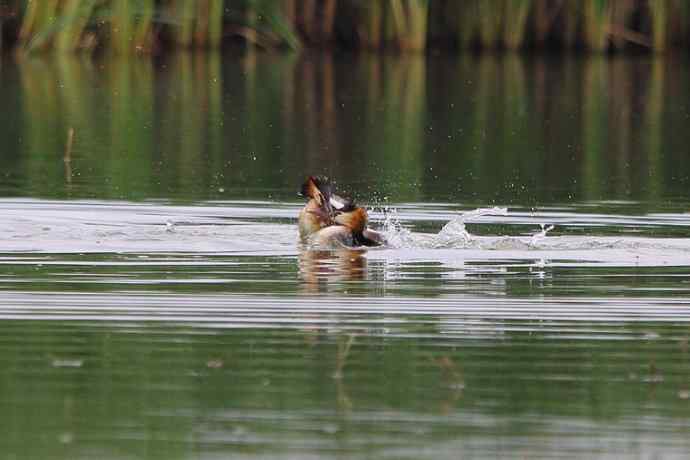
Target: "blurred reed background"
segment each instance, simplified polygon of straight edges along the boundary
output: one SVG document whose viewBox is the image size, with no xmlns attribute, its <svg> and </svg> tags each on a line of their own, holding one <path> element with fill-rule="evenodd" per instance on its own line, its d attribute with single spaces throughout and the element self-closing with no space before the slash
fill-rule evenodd
<svg viewBox="0 0 690 460">
<path fill-rule="evenodd" d="M 83 51 L 105 50 L 120 53 L 155 53 L 174 48 L 218 48 L 232 42 L 265 48 L 336 47 L 352 49 L 414 51 L 443 48 L 455 50 L 588 50 L 594 52 L 629 50 L 647 50 L 662 52 L 672 48 L 687 48 L 690 44 L 690 2 L 685 0 L 317 0 L 3 0 L 0 4 L 0 36 L 4 47 L 30 51 L 46 50 Z"/>
<path fill-rule="evenodd" d="M 221 53 L 174 53 L 156 60 L 119 58 L 95 60 L 69 54 L 17 60 L 17 65 L 0 67 L 0 85 L 6 89 L 0 120 L 0 136 L 6 151 L 0 158 L 0 194 L 121 199 L 169 198 L 174 199 L 295 199 L 294 179 L 307 171 L 338 172 L 339 179 L 371 202 L 390 196 L 400 201 L 450 200 L 510 203 L 611 199 L 657 202 L 687 195 L 687 183 L 673 179 L 690 176 L 690 163 L 687 158 L 687 110 L 671 101 L 689 101 L 688 67 L 675 58 L 609 57 L 524 58 L 516 55 L 443 57 L 351 55 L 335 57 L 330 53 L 247 53 L 237 61 L 223 61 Z M 63 164 L 66 132 L 73 127 L 75 136 L 70 162 Z"/>
</svg>

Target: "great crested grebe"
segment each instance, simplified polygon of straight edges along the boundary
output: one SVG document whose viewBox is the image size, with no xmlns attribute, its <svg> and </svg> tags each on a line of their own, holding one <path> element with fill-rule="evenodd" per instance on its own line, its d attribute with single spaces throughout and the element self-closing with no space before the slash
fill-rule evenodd
<svg viewBox="0 0 690 460">
<path fill-rule="evenodd" d="M 304 240 L 321 229 L 333 224 L 334 211 L 330 201 L 332 193 L 332 187 L 328 179 L 323 176 L 309 176 L 302 185 L 300 193 L 301 196 L 308 198 L 308 201 L 299 214 L 298 223 L 300 237 Z"/>
<path fill-rule="evenodd" d="M 335 194 L 328 178 L 321 176 L 309 176 L 302 186 L 301 195 L 310 199 L 299 214 L 299 230 L 302 241 L 321 247 L 344 245 L 352 247 L 359 246 L 377 246 L 383 244 L 385 240 L 382 234 L 367 228 L 368 214 L 364 208 L 356 206 L 353 200 L 341 197 Z"/>
</svg>

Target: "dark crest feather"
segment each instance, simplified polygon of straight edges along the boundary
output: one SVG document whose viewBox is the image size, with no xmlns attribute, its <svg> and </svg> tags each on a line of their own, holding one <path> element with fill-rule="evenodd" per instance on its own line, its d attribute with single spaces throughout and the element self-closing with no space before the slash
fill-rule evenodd
<svg viewBox="0 0 690 460">
<path fill-rule="evenodd" d="M 314 187 L 320 192 L 327 201 L 332 194 L 332 185 L 329 180 L 326 176 L 308 176 L 302 186 L 300 191 L 300 195 L 304 197 L 309 197 L 313 199 L 315 194 L 313 188 Z"/>
</svg>

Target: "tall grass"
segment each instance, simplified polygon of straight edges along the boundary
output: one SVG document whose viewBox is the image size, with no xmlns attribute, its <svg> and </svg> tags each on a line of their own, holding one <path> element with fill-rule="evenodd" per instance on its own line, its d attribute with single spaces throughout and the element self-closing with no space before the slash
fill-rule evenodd
<svg viewBox="0 0 690 460">
<path fill-rule="evenodd" d="M 690 47 L 690 3 L 686 0 L 462 0 L 220 0 L 6 0 L 0 8 L 0 25 L 9 23 L 16 36 L 12 42 L 20 48 L 31 51 L 51 49 L 62 51 L 105 49 L 118 53 L 149 52 L 173 48 L 216 48 L 231 42 L 244 42 L 252 47 L 296 49 L 303 45 L 320 47 L 337 45 L 345 47 L 377 50 L 422 51 L 433 45 L 453 45 L 458 49 L 503 49 L 578 48 L 597 53 L 643 47 L 656 52 L 663 52 L 672 47 Z"/>
</svg>

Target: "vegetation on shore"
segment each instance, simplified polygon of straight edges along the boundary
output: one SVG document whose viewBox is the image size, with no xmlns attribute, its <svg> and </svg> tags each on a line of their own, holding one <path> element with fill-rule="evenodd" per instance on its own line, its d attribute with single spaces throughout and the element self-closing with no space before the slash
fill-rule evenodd
<svg viewBox="0 0 690 460">
<path fill-rule="evenodd" d="M 337 47 L 351 49 L 413 51 L 442 48 L 457 50 L 588 50 L 594 52 L 629 50 L 649 50 L 658 52 L 690 46 L 690 3 L 685 0 L 462 0 L 232 0 L 6 0 L 0 4 L 0 43 L 3 47 L 32 52 L 45 50 L 90 52 L 98 50 L 119 53 L 156 53 L 175 48 L 202 48 L 215 49 L 231 43 L 239 43 L 264 48 Z"/>
</svg>

